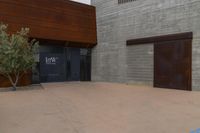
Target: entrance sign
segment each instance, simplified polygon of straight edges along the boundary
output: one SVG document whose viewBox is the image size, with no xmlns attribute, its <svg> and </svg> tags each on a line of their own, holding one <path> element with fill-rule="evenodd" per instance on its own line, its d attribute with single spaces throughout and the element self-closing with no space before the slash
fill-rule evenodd
<svg viewBox="0 0 200 133">
<path fill-rule="evenodd" d="M 41 53 L 40 56 L 40 74 L 41 82 L 58 82 L 65 81 L 65 65 L 64 58 L 63 54 L 57 54 L 45 53 Z"/>
<path fill-rule="evenodd" d="M 40 82 L 44 83 L 47 82 L 55 82 L 74 81 L 90 81 L 91 79 L 91 54 L 90 50 L 86 49 L 75 48 L 65 47 L 45 47 L 43 46 L 40 51 L 40 63 L 39 67 L 40 69 Z"/>
<path fill-rule="evenodd" d="M 46 63 L 48 65 L 56 65 L 57 60 L 59 60 L 59 58 L 57 57 L 45 57 Z"/>
</svg>

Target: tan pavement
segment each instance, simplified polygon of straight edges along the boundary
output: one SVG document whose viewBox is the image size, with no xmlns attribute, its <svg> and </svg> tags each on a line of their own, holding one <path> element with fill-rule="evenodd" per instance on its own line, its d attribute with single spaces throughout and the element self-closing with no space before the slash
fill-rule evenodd
<svg viewBox="0 0 200 133">
<path fill-rule="evenodd" d="M 0 133 L 188 133 L 194 129 L 200 128 L 200 92 L 192 92 L 161 89 L 148 87 L 109 83 L 83 83 L 76 82 L 72 83 L 61 83 L 43 84 L 45 89 L 41 90 L 34 90 L 11 92 L 0 92 Z"/>
</svg>

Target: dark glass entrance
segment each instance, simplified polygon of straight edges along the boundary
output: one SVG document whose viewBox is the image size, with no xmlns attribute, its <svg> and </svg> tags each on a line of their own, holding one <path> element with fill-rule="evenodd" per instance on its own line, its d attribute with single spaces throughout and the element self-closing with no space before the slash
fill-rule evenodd
<svg viewBox="0 0 200 133">
<path fill-rule="evenodd" d="M 70 81 L 80 81 L 80 49 L 78 48 L 66 48 L 66 56 L 67 60 L 66 64 L 67 68 L 66 66 L 67 74 L 66 72 L 67 79 L 65 80 Z"/>
<path fill-rule="evenodd" d="M 46 53 L 41 53 L 40 56 L 40 69 L 41 73 L 40 74 L 40 78 L 41 82 L 54 82 L 65 81 L 65 62 L 63 54 Z"/>
<path fill-rule="evenodd" d="M 80 58 L 80 77 L 81 81 L 91 81 L 91 50 L 89 49 L 81 49 L 80 54 L 81 55 Z"/>
<path fill-rule="evenodd" d="M 40 81 L 41 83 L 52 82 L 74 81 L 90 81 L 91 79 L 91 51 L 90 49 L 80 48 L 74 48 L 62 46 L 42 45 L 40 46 L 39 63 L 39 73 Z"/>
</svg>

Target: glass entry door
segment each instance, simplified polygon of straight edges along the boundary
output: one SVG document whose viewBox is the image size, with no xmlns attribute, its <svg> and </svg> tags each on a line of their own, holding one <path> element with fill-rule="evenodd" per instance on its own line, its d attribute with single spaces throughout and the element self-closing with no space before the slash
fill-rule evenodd
<svg viewBox="0 0 200 133">
<path fill-rule="evenodd" d="M 40 46 L 40 51 L 39 68 L 40 74 L 39 72 L 40 78 L 40 82 L 44 83 L 47 82 L 54 82 L 73 81 L 90 81 L 91 79 L 91 50 L 89 49 L 74 48 L 58 46 L 56 46 L 58 47 L 45 45 L 46 46 Z"/>
<path fill-rule="evenodd" d="M 40 69 L 41 73 L 40 74 L 40 78 L 41 82 L 61 82 L 66 80 L 65 71 L 65 59 L 63 55 L 63 54 L 59 53 L 61 54 L 45 53 L 41 53 L 40 58 Z"/>
<path fill-rule="evenodd" d="M 65 55 L 67 60 L 66 61 L 66 71 L 67 71 L 66 75 L 67 79 L 65 80 L 70 81 L 80 81 L 80 48 L 66 48 L 65 53 L 66 53 Z"/>
<path fill-rule="evenodd" d="M 80 66 L 80 77 L 81 81 L 91 81 L 91 50 L 89 49 L 81 49 L 80 55 L 81 53 Z"/>
</svg>

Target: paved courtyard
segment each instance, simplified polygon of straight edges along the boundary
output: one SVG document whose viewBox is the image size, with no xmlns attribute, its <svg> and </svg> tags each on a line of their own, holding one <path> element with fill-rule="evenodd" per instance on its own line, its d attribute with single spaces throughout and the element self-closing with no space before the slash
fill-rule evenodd
<svg viewBox="0 0 200 133">
<path fill-rule="evenodd" d="M 0 92 L 0 133 L 188 133 L 192 130 L 200 127 L 200 92 L 190 92 L 174 90 L 161 89 L 142 86 L 137 86 L 121 84 L 107 83 L 75 83 L 61 83 L 43 84 L 44 89 L 12 92 Z"/>
</svg>

